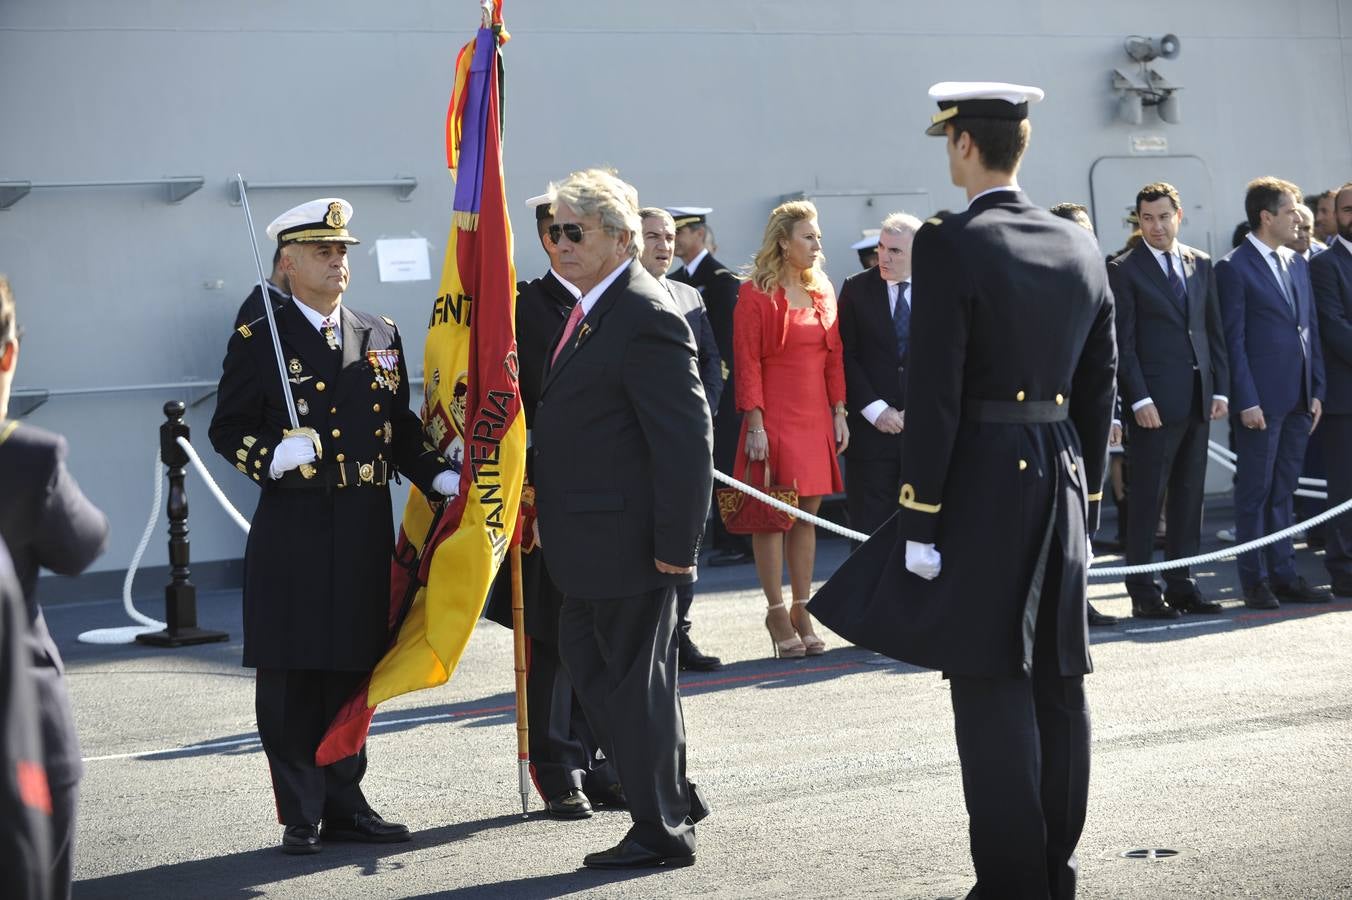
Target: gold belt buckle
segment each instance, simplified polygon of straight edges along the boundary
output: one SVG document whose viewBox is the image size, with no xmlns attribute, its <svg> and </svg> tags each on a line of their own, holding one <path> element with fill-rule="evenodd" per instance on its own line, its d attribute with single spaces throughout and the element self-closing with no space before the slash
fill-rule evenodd
<svg viewBox="0 0 1352 900">
<path fill-rule="evenodd" d="M 358 472 L 361 484 L 369 484 L 373 483 L 374 477 L 374 467 L 372 463 L 362 463 L 359 468 Z"/>
</svg>

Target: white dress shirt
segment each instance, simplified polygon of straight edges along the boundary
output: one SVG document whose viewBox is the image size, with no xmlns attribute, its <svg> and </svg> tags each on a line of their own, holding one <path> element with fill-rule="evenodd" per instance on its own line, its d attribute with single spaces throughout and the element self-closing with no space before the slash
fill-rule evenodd
<svg viewBox="0 0 1352 900">
<path fill-rule="evenodd" d="M 982 197 L 996 192 L 1003 191 L 1019 192 L 1021 189 L 1018 184 L 1013 182 L 1008 185 L 993 187 L 980 192 L 969 200 L 969 208 L 977 200 Z"/>
<path fill-rule="evenodd" d="M 889 303 L 889 315 L 895 318 L 896 305 L 899 301 L 906 303 L 909 309 L 911 302 L 911 283 L 909 278 L 904 281 L 886 281 Z M 860 410 L 860 414 L 871 424 L 875 425 L 880 414 L 890 406 L 883 399 L 878 399 L 868 404 Z"/>
<path fill-rule="evenodd" d="M 1337 242 L 1341 243 L 1343 247 L 1348 253 L 1352 253 L 1352 241 L 1350 241 L 1338 234 L 1335 239 Z"/>
<path fill-rule="evenodd" d="M 308 321 L 315 327 L 316 331 L 322 333 L 325 321 L 329 321 L 334 327 L 335 339 L 340 350 L 342 345 L 341 308 L 341 298 L 332 313 L 327 317 L 297 299 L 292 299 Z"/>
<path fill-rule="evenodd" d="M 582 295 L 578 301 L 582 308 L 584 318 L 589 313 L 605 290 L 626 270 L 634 260 L 627 258 L 589 291 Z"/>
<path fill-rule="evenodd" d="M 583 292 L 562 276 L 551 266 L 548 272 L 555 277 L 576 300 L 581 298 Z"/>
<path fill-rule="evenodd" d="M 693 278 L 696 270 L 708 253 L 708 249 L 703 249 L 695 258 L 685 265 L 687 272 Z"/>
</svg>

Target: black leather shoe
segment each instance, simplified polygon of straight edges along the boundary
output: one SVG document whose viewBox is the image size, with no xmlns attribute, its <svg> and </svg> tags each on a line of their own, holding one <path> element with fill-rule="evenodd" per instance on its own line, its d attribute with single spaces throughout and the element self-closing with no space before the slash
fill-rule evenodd
<svg viewBox="0 0 1352 900">
<path fill-rule="evenodd" d="M 343 841 L 373 843 L 391 843 L 410 841 L 410 833 L 405 825 L 385 822 L 375 811 L 366 811 L 351 816 L 333 817 L 326 817 L 323 824 L 322 839 L 329 841 Z"/>
<path fill-rule="evenodd" d="M 1088 604 L 1087 614 L 1088 620 L 1088 625 L 1092 627 L 1103 627 L 1115 625 L 1118 621 L 1118 617 L 1101 613 L 1092 606 L 1092 604 Z"/>
<path fill-rule="evenodd" d="M 752 553 L 741 550 L 720 550 L 710 555 L 706 565 L 714 567 L 719 567 L 746 564 L 754 561 Z"/>
<path fill-rule="evenodd" d="M 1168 605 L 1181 613 L 1202 614 L 1219 614 L 1225 609 L 1219 602 L 1208 600 L 1198 592 L 1184 595 L 1166 595 L 1165 600 Z"/>
<path fill-rule="evenodd" d="M 1335 596 L 1342 597 L 1352 597 L 1352 580 L 1341 580 L 1335 579 L 1332 584 L 1332 592 Z"/>
<path fill-rule="evenodd" d="M 1270 610 L 1280 608 L 1280 603 L 1267 582 L 1260 582 L 1253 587 L 1244 591 L 1244 600 L 1246 607 L 1253 609 Z"/>
<path fill-rule="evenodd" d="M 1295 582 L 1285 585 L 1272 585 L 1272 591 L 1277 597 L 1288 602 L 1323 603 L 1331 602 L 1333 596 L 1327 591 L 1313 587 L 1302 577 L 1298 577 Z"/>
<path fill-rule="evenodd" d="M 293 855 L 303 855 L 319 853 L 322 849 L 318 825 L 292 825 L 285 827 L 281 845 L 282 852 Z"/>
<path fill-rule="evenodd" d="M 614 847 L 586 855 L 583 863 L 585 867 L 605 869 L 665 867 L 672 868 L 690 866 L 696 862 L 694 852 L 671 855 L 663 854 L 648 849 L 627 837 Z"/>
<path fill-rule="evenodd" d="M 627 809 L 628 803 L 623 791 L 622 786 L 618 783 L 612 783 L 601 787 L 594 786 L 588 789 L 586 793 L 593 807 L 600 808 Z"/>
<path fill-rule="evenodd" d="M 574 788 L 549 799 L 546 804 L 548 815 L 552 818 L 569 820 L 590 818 L 593 814 L 593 808 L 587 795 L 579 789 Z"/>
<path fill-rule="evenodd" d="M 1136 618 L 1155 619 L 1177 619 L 1182 615 L 1178 610 L 1166 604 L 1160 597 L 1156 596 L 1145 601 L 1137 602 L 1134 598 L 1132 615 Z"/>
<path fill-rule="evenodd" d="M 681 634 L 678 640 L 678 661 L 679 669 L 683 671 L 696 671 L 701 672 L 716 671 L 722 668 L 721 658 L 703 653 L 687 635 Z"/>
</svg>

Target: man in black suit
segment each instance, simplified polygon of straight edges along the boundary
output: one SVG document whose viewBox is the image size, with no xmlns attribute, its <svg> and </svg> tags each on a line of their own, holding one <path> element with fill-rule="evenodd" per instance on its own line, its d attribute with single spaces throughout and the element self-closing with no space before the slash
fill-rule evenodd
<svg viewBox="0 0 1352 900">
<path fill-rule="evenodd" d="M 1352 182 L 1337 190 L 1334 206 L 1338 231 L 1327 250 L 1311 259 L 1309 266 L 1317 313 L 1325 367 L 1326 394 L 1322 427 L 1326 461 L 1329 505 L 1337 505 L 1352 497 Z M 1352 596 L 1352 518 L 1345 514 L 1328 522 L 1325 529 L 1325 565 L 1331 577 L 1333 594 L 1345 597 Z"/>
<path fill-rule="evenodd" d="M 86 498 L 65 465 L 66 441 L 60 436 L 7 418 L 8 403 L 19 357 L 19 337 L 14 299 L 8 281 L 0 275 L 0 498 L 0 538 L 6 543 L 26 603 L 27 629 L 24 642 L 40 711 L 42 755 L 51 797 L 51 869 L 52 897 L 70 896 L 79 779 L 83 768 L 61 657 L 49 632 L 35 595 L 40 568 L 68 576 L 82 572 L 105 550 L 109 526 L 105 515 Z"/>
<path fill-rule="evenodd" d="M 1193 557 L 1199 550 L 1210 422 L 1228 415 L 1229 369 L 1214 272 L 1209 256 L 1176 240 L 1183 213 L 1180 195 L 1171 184 L 1160 182 L 1146 185 L 1137 194 L 1135 206 L 1143 243 L 1108 263 L 1108 271 L 1115 302 L 1119 362 L 1118 373 L 1122 403 L 1133 415 L 1125 557 L 1127 566 L 1149 563 L 1161 508 L 1167 492 L 1165 559 Z M 1169 619 L 1184 613 L 1220 613 L 1222 605 L 1203 596 L 1187 568 L 1164 570 L 1164 596 L 1150 573 L 1125 578 L 1135 617 Z"/>
<path fill-rule="evenodd" d="M 851 440 L 846 451 L 846 500 L 852 528 L 870 535 L 894 513 L 899 489 L 908 356 L 911 294 L 911 244 L 922 222 L 913 216 L 900 212 L 889 215 L 883 222 L 876 242 L 877 266 L 846 278 L 837 301 L 847 389 L 848 424 Z"/>
<path fill-rule="evenodd" d="M 720 354 L 725 384 L 715 413 L 714 444 L 714 466 L 724 473 L 731 473 L 740 433 L 741 414 L 737 410 L 735 398 L 733 315 L 741 283 L 735 273 L 713 257 L 710 249 L 707 216 L 713 210 L 702 207 L 668 207 L 676 226 L 675 252 L 681 263 L 667 275 L 670 280 L 691 285 L 701 294 Z M 750 543 L 746 535 L 733 535 L 727 531 L 718 515 L 713 515 L 712 552 L 707 560 L 710 566 L 726 566 L 752 562 Z"/>
<path fill-rule="evenodd" d="M 640 210 L 643 249 L 639 259 L 644 267 L 665 289 L 678 310 L 684 316 L 696 339 L 698 366 L 706 399 L 712 416 L 717 409 L 724 389 L 721 358 L 704 303 L 698 291 L 689 285 L 667 279 L 666 274 L 671 265 L 675 239 L 674 219 L 665 209 L 648 207 Z M 690 636 L 692 625 L 690 614 L 695 592 L 693 581 L 677 586 L 678 616 L 677 634 L 679 666 L 681 670 L 714 671 L 721 668 L 721 661 L 718 657 L 703 653 Z"/>
<path fill-rule="evenodd" d="M 636 191 L 608 171 L 589 170 L 572 174 L 557 186 L 550 239 L 558 245 L 559 272 L 583 293 L 555 343 L 536 410 L 533 438 L 541 542 L 551 574 L 566 596 L 560 621 L 560 651 L 590 722 L 618 770 L 635 824 L 615 848 L 587 855 L 584 865 L 601 868 L 691 865 L 695 860 L 694 826 L 709 810 L 686 777 L 684 724 L 677 689 L 675 585 L 691 580 L 712 490 L 711 419 L 698 373 L 693 333 L 664 290 L 638 263 L 640 226 Z"/>
<path fill-rule="evenodd" d="M 367 803 L 360 786 L 366 767 L 365 748 L 329 766 L 316 766 L 315 753 L 333 717 L 384 654 L 388 646 L 393 520 L 388 482 L 401 473 L 434 499 L 457 493 L 459 477 L 423 436 L 422 424 L 409 407 L 409 387 L 401 339 L 393 320 L 357 311 L 342 303 L 349 279 L 347 247 L 358 241 L 347 232 L 352 206 L 340 198 L 324 198 L 291 209 L 272 222 L 267 235 L 278 242 L 293 295 L 274 315 L 299 427 L 292 431 L 268 319 L 240 326 L 229 340 L 209 437 L 215 450 L 261 489 L 245 552 L 243 665 L 256 669 L 256 710 L 259 733 L 271 773 L 284 853 L 319 853 L 323 841 L 398 842 L 410 839 L 405 826 L 384 821 Z"/>
<path fill-rule="evenodd" d="M 545 801 L 549 817 L 574 821 L 591 817 L 595 806 L 623 807 L 626 803 L 614 769 L 591 730 L 567 672 L 560 662 L 558 624 L 564 596 L 551 577 L 542 553 L 528 533 L 522 551 L 523 618 L 528 642 L 527 701 L 530 764 L 534 783 Z M 515 319 L 522 409 L 529 431 L 532 427 L 551 345 L 581 293 L 556 272 L 557 246 L 546 237 L 553 220 L 550 192 L 528 199 L 536 220 L 537 235 L 552 264 L 546 273 L 533 281 L 518 283 Z M 501 566 L 484 617 L 512 628 L 510 566 Z M 533 449 L 527 449 L 526 484 L 535 485 Z"/>
</svg>

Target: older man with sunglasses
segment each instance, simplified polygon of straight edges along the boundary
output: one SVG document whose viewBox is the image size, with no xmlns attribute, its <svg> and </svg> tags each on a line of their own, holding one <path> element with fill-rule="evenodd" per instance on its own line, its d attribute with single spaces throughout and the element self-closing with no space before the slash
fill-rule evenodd
<svg viewBox="0 0 1352 900">
<path fill-rule="evenodd" d="M 611 173 L 594 169 L 572 174 L 556 187 L 549 238 L 556 246 L 556 270 L 582 293 L 550 351 L 532 430 L 541 543 L 549 571 L 565 597 L 559 623 L 559 652 L 602 749 L 617 767 L 634 824 L 616 847 L 587 855 L 583 864 L 595 868 L 677 867 L 694 864 L 694 826 L 709 810 L 685 773 L 685 734 L 677 687 L 676 586 L 692 579 L 712 483 L 712 422 L 696 366 L 696 345 L 690 328 L 664 291 L 638 261 L 641 225 L 636 190 Z"/>
</svg>

